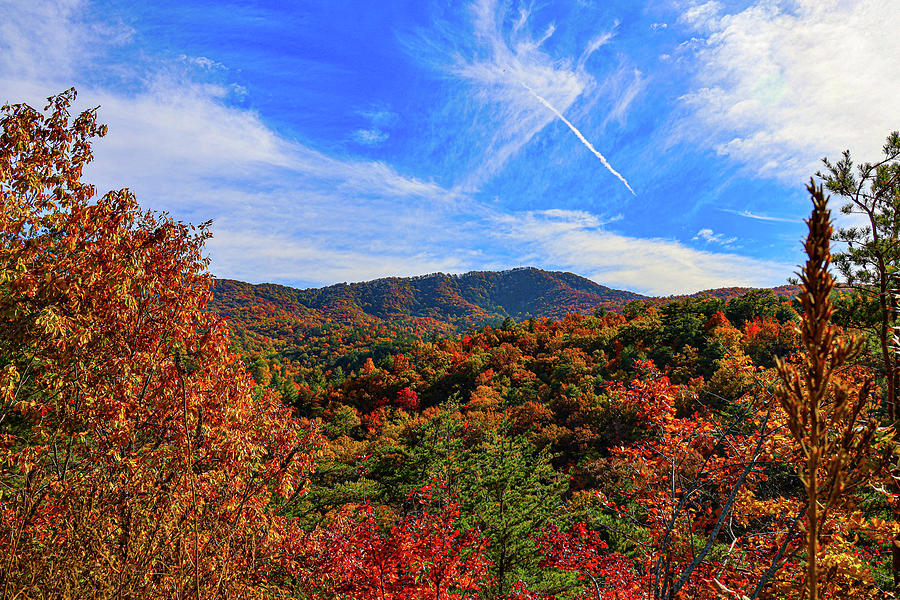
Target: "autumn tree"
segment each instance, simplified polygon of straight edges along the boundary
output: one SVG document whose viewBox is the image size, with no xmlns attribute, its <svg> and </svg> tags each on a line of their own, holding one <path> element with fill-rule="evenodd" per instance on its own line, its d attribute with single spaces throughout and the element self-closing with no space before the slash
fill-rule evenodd
<svg viewBox="0 0 900 600">
<path fill-rule="evenodd" d="M 676 398 L 691 391 L 672 384 L 650 363 L 642 364 L 643 375 L 628 384 L 610 383 L 610 400 L 638 414 L 638 421 L 645 425 L 640 439 L 625 447 L 614 449 L 608 466 L 615 476 L 605 491 L 618 518 L 613 527 L 634 538 L 633 542 L 641 548 L 644 597 L 656 600 L 682 598 L 717 598 L 724 592 L 756 598 L 783 565 L 781 547 L 792 539 L 791 517 L 773 519 L 750 509 L 750 500 L 762 480 L 777 431 L 772 422 L 773 403 L 770 398 L 744 397 L 731 404 L 729 417 L 707 411 L 679 418 L 676 411 Z M 753 366 L 743 357 L 735 360 L 735 369 L 753 372 Z"/>
<path fill-rule="evenodd" d="M 589 530 L 582 524 L 576 524 L 567 531 L 562 531 L 554 524 L 548 524 L 536 536 L 543 558 L 541 565 L 575 573 L 580 577 L 589 591 L 586 596 L 595 600 L 642 600 L 646 595 L 646 587 L 634 570 L 632 562 L 619 553 L 611 552 L 607 544 L 597 532 Z"/>
<path fill-rule="evenodd" d="M 462 600 L 479 598 L 478 592 L 490 584 L 489 562 L 485 555 L 487 540 L 475 529 L 461 530 L 459 504 L 443 485 L 435 482 L 424 486 L 409 496 L 417 509 L 394 518 L 386 511 L 379 511 L 369 503 L 345 506 L 329 524 L 317 528 L 309 537 L 315 543 L 301 542 L 295 550 L 299 553 L 320 550 L 297 575 L 303 595 L 315 599 L 352 597 L 357 600 Z"/>
<path fill-rule="evenodd" d="M 140 209 L 129 190 L 112 191 L 97 199 L 94 188 L 82 180 L 82 171 L 91 159 L 91 140 L 106 133 L 92 109 L 70 118 L 74 89 L 50 98 L 45 114 L 23 104 L 2 107 L 0 143 L 0 598 L 42 598 L 253 597 L 282 595 L 280 573 L 287 573 L 290 559 L 279 549 L 297 533 L 279 513 L 279 502 L 301 492 L 315 452 L 315 438 L 271 393 L 252 394 L 252 382 L 239 359 L 228 352 L 228 332 L 223 322 L 204 311 L 211 284 L 202 250 L 208 226 L 193 227 Z"/>
</svg>

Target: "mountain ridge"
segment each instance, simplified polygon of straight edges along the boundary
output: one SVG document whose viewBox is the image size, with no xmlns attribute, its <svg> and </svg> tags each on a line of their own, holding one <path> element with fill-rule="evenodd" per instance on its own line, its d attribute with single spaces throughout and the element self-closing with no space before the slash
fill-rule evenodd
<svg viewBox="0 0 900 600">
<path fill-rule="evenodd" d="M 571 272 L 546 270 L 533 267 L 518 267 L 499 271 L 470 271 L 459 275 L 438 272 L 410 277 L 387 277 L 352 283 L 343 282 L 317 288 L 298 288 L 272 283 L 253 284 L 231 279 L 214 279 L 210 309 L 234 322 L 239 327 L 256 326 L 259 318 L 280 321 L 293 321 L 295 325 L 313 327 L 332 322 L 355 326 L 371 326 L 377 323 L 392 322 L 409 331 L 435 330 L 445 333 L 512 318 L 519 321 L 534 317 L 559 319 L 576 312 L 587 314 L 599 309 L 621 311 L 629 302 L 636 301 L 657 305 L 688 298 L 710 297 L 725 300 L 742 295 L 756 288 L 740 287 L 713 288 L 686 295 L 656 297 L 608 287 Z M 778 296 L 790 297 L 796 292 L 797 286 L 786 285 L 770 289 Z"/>
<path fill-rule="evenodd" d="M 235 302 L 237 294 L 273 303 L 301 315 L 310 310 L 321 311 L 330 316 L 343 315 L 365 320 L 367 316 L 383 319 L 398 317 L 431 318 L 459 327 L 472 326 L 493 318 L 511 318 L 519 320 L 535 317 L 561 318 L 572 312 L 589 312 L 601 307 L 609 309 L 620 308 L 632 300 L 651 300 L 649 296 L 608 287 L 572 273 L 561 271 L 548 271 L 531 266 L 499 271 L 471 271 L 461 274 L 433 273 L 411 277 L 388 277 L 353 283 L 344 282 L 318 288 L 298 288 L 272 283 L 252 284 L 230 279 L 214 279 L 212 309 L 228 317 L 240 306 L 247 306 L 248 302 Z"/>
</svg>

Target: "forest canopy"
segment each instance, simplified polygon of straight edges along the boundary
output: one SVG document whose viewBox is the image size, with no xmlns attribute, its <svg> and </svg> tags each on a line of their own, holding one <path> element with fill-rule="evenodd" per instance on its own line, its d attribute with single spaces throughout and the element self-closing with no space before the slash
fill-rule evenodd
<svg viewBox="0 0 900 600">
<path fill-rule="evenodd" d="M 430 598 L 651 600 L 683 598 L 884 598 L 895 592 L 900 572 L 894 541 L 898 535 L 893 352 L 882 352 L 893 330 L 895 256 L 871 239 L 866 251 L 886 256 L 889 266 L 865 279 L 857 244 L 884 230 L 898 197 L 896 155 L 864 172 L 880 210 L 870 232 L 838 234 L 848 245 L 835 261 L 858 289 L 837 289 L 830 273 L 832 227 L 824 190 L 815 186 L 799 296 L 791 298 L 759 290 L 731 298 L 680 298 L 664 304 L 635 300 L 616 311 L 506 321 L 457 333 L 447 328 L 373 328 L 357 322 L 304 322 L 258 302 L 227 322 L 209 309 L 212 282 L 203 248 L 210 224 L 191 226 L 141 208 L 128 189 L 100 194 L 81 178 L 95 138 L 105 134 L 95 109 L 71 116 L 74 89 L 51 98 L 43 112 L 22 104 L 2 107 L 0 168 L 0 598 Z M 845 196 L 850 188 L 842 161 L 822 177 L 826 188 Z M 879 311 L 877 321 L 859 321 L 873 303 Z"/>
</svg>

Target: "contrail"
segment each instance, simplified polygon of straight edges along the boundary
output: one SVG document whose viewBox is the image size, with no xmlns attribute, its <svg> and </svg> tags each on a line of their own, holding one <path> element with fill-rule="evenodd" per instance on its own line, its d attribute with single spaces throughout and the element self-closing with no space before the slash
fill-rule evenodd
<svg viewBox="0 0 900 600">
<path fill-rule="evenodd" d="M 524 82 L 520 82 L 524 88 L 528 90 L 532 95 L 564 122 L 581 141 L 602 163 L 605 167 L 623 183 L 632 194 L 636 196 L 636 194 L 624 177 L 612 167 L 605 157 L 599 152 L 593 146 L 574 125 L 570 122 L 554 107 L 545 99 L 538 94 Z"/>
</svg>

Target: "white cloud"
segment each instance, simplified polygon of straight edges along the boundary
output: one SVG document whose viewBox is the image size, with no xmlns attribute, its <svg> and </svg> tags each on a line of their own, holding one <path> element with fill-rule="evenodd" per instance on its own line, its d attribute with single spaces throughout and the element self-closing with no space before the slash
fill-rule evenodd
<svg viewBox="0 0 900 600">
<path fill-rule="evenodd" d="M 389 134 L 377 128 L 371 129 L 361 129 L 354 131 L 352 136 L 355 141 L 361 144 L 369 146 L 377 146 L 381 144 L 389 138 Z"/>
<path fill-rule="evenodd" d="M 208 58 L 204 56 L 200 56 L 194 57 L 183 54 L 178 57 L 184 63 L 201 69 L 213 71 L 226 69 L 225 65 L 221 63 Z"/>
<path fill-rule="evenodd" d="M 613 30 L 597 35 L 590 41 L 579 59 L 579 64 L 583 65 L 590 56 L 600 48 L 611 42 L 615 35 L 614 29 L 620 24 L 616 20 Z"/>
<path fill-rule="evenodd" d="M 71 80 L 77 71 L 88 67 L 111 46 L 119 45 L 128 41 L 134 31 L 123 24 L 90 22 L 84 20 L 83 15 L 88 5 L 87 0 L 64 0 L 33 2 L 23 2 L 19 0 L 0 0 L 0 13 L 3 17 L 0 21 L 0 72 L 8 79 L 31 79 L 37 74 L 42 74 L 44 78 L 52 77 L 57 83 Z M 3 93 L 8 94 L 17 90 L 6 87 Z"/>
<path fill-rule="evenodd" d="M 821 156 L 836 157 L 846 147 L 862 160 L 877 160 L 886 134 L 900 127 L 900 79 L 896 75 L 896 61 L 900 51 L 900 4 L 894 0 L 759 0 L 744 10 L 731 14 L 722 13 L 722 5 L 712 2 L 691 7 L 683 13 L 680 20 L 704 37 L 694 45 L 697 87 L 682 99 L 692 114 L 681 127 L 683 137 L 713 145 L 717 152 L 732 158 L 760 174 L 795 184 L 802 182 L 818 169 Z"/>
<path fill-rule="evenodd" d="M 726 237 L 722 234 L 716 234 L 712 229 L 704 228 L 698 231 L 696 235 L 692 239 L 695 241 L 702 240 L 708 244 L 711 243 L 719 244 L 727 247 L 734 242 L 737 241 L 737 237 Z"/>
<path fill-rule="evenodd" d="M 730 253 L 717 253 L 693 249 L 671 240 L 634 238 L 608 231 L 599 226 L 599 220 L 592 221 L 584 214 L 553 214 L 525 212 L 519 214 L 498 216 L 496 220 L 501 234 L 548 258 L 556 268 L 568 269 L 586 275 L 600 284 L 659 295 L 689 293 L 704 289 L 727 286 L 767 286 L 780 284 L 793 270 L 792 266 L 769 261 L 758 260 Z"/>
<path fill-rule="evenodd" d="M 550 223 L 552 227 L 559 228 L 559 227 L 576 229 L 585 227 L 592 228 L 597 228 L 623 219 L 621 213 L 611 218 L 604 218 L 586 211 L 580 210 L 554 209 L 547 209 L 538 211 L 529 211 L 527 214 L 532 217 L 543 219 Z"/>
<path fill-rule="evenodd" d="M 399 119 L 398 115 L 390 110 L 380 109 L 375 109 L 371 110 L 358 111 L 359 115 L 367 119 L 370 123 L 370 127 L 357 129 L 351 134 L 351 138 L 359 144 L 367 146 L 378 146 L 384 143 L 390 136 L 388 129 L 395 125 Z"/>
<path fill-rule="evenodd" d="M 392 126 L 399 121 L 399 115 L 390 110 L 384 109 L 373 109 L 367 110 L 358 111 L 358 114 L 370 120 L 373 126 L 381 128 Z"/>
<path fill-rule="evenodd" d="M 612 120 L 622 123 L 626 122 L 628 111 L 631 105 L 646 86 L 646 82 L 640 70 L 636 69 L 632 69 L 629 71 L 623 70 L 619 70 L 614 74 L 610 75 L 607 85 L 614 85 L 619 91 L 616 95 L 616 99 L 605 120 L 604 124 Z"/>
<path fill-rule="evenodd" d="M 97 163 L 122 178 L 125 186 L 129 177 L 158 178 L 168 173 L 192 177 L 201 177 L 218 172 L 227 172 L 234 176 L 251 172 L 261 166 L 289 167 L 293 161 L 291 155 L 298 150 L 264 125 L 256 113 L 228 107 L 221 101 L 227 89 L 158 74 L 150 85 L 133 97 L 107 89 L 83 88 L 80 93 L 86 101 L 100 105 L 99 118 L 110 125 L 109 135 L 97 144 Z"/>
<path fill-rule="evenodd" d="M 694 4 L 688 7 L 685 11 L 679 18 L 679 22 L 686 23 L 699 27 L 713 27 L 723 7 L 721 3 L 716 1 L 710 1 L 702 3 Z"/>
</svg>

